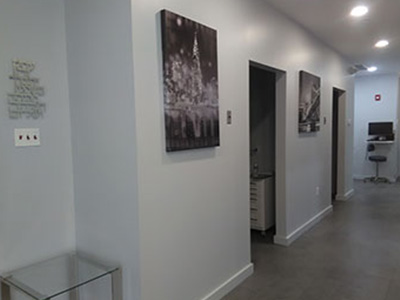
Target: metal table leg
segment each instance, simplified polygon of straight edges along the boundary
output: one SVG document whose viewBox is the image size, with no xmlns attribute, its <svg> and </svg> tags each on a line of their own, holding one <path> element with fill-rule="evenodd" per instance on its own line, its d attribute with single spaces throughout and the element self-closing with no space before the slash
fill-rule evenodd
<svg viewBox="0 0 400 300">
<path fill-rule="evenodd" d="M 78 281 L 79 267 L 76 255 L 75 254 L 71 254 L 69 258 L 69 271 L 70 281 L 72 285 Z M 79 292 L 79 288 L 75 288 L 69 292 L 69 299 L 72 300 L 78 300 L 80 299 Z"/>
<path fill-rule="evenodd" d="M 122 300 L 122 272 L 121 268 L 118 268 L 118 269 L 111 273 L 112 285 L 112 300 Z"/>
<path fill-rule="evenodd" d="M 5 284 L 1 279 L 0 277 L 1 283 L 1 299 L 4 300 L 11 300 L 10 292 L 10 288 L 9 285 Z"/>
</svg>

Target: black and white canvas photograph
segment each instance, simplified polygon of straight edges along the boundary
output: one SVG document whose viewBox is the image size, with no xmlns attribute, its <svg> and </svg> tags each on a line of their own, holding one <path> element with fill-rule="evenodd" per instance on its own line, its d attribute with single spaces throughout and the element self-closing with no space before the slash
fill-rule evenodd
<svg viewBox="0 0 400 300">
<path fill-rule="evenodd" d="M 300 71 L 300 79 L 299 102 L 299 133 L 315 132 L 320 130 L 320 102 L 321 82 L 320 78 L 304 71 Z"/>
<path fill-rule="evenodd" d="M 166 148 L 167 152 L 189 149 L 219 146 L 219 116 L 218 93 L 217 46 L 217 34 L 216 30 L 166 10 L 162 10 L 161 15 L 163 62 L 164 105 L 166 140 Z"/>
</svg>

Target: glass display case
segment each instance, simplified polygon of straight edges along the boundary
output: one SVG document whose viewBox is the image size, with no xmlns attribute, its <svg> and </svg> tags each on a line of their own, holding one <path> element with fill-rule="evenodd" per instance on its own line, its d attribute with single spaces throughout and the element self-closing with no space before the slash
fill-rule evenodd
<svg viewBox="0 0 400 300">
<path fill-rule="evenodd" d="M 111 280 L 112 300 L 122 300 L 122 296 L 121 269 L 117 266 L 110 266 L 77 252 L 63 255 L 38 263 L 8 273 L 1 275 L 1 288 L 2 300 L 11 300 L 11 289 L 15 289 L 27 295 L 31 298 L 37 300 L 47 300 L 68 293 L 71 300 L 79 300 L 79 295 L 78 288 L 97 280 L 106 276 L 111 276 Z"/>
</svg>

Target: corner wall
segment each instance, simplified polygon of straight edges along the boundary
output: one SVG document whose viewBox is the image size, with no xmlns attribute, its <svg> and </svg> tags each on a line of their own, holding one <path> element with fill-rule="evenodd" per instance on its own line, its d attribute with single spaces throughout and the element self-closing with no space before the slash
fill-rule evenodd
<svg viewBox="0 0 400 300">
<path fill-rule="evenodd" d="M 142 300 L 172 299 L 176 300 L 199 299 L 213 299 L 213 289 L 224 289 L 226 280 L 234 278 L 244 269 L 251 270 L 248 199 L 249 185 L 249 60 L 282 70 L 287 71 L 286 104 L 278 103 L 278 143 L 285 147 L 280 149 L 284 158 L 280 165 L 285 169 L 279 171 L 283 179 L 278 192 L 278 201 L 284 202 L 285 218 L 278 235 L 284 242 L 290 242 L 292 236 L 317 216 L 331 210 L 330 185 L 332 90 L 334 86 L 347 91 L 347 113 L 346 120 L 350 119 L 349 126 L 345 126 L 345 139 L 351 143 L 344 145 L 347 164 L 352 160 L 352 124 L 353 107 L 351 77 L 345 77 L 346 64 L 341 57 L 270 7 L 263 1 L 246 1 L 236 0 L 191 2 L 176 0 L 134 0 L 133 5 L 133 42 L 138 159 L 140 228 L 141 273 Z M 218 43 L 221 147 L 172 153 L 165 153 L 162 91 L 159 11 L 165 8 L 218 30 Z M 321 122 L 326 116 L 327 124 L 322 123 L 320 132 L 306 136 L 299 136 L 297 127 L 298 113 L 298 73 L 302 69 L 322 77 L 322 91 Z M 351 163 L 344 173 L 343 189 L 352 189 Z M 233 110 L 233 124 L 229 126 L 225 123 L 226 110 Z M 316 195 L 317 186 L 321 192 Z"/>
<path fill-rule="evenodd" d="M 96 256 L 104 260 L 121 264 L 123 268 L 123 298 L 129 300 L 140 300 L 139 271 L 139 242 L 137 184 L 135 110 L 133 96 L 131 13 L 130 0 L 67 0 L 66 5 L 67 44 L 72 128 L 73 164 L 75 191 L 76 223 L 76 243 L 77 249 Z M 91 295 L 96 299 L 108 299 L 106 291 L 101 290 L 100 294 Z"/>
<path fill-rule="evenodd" d="M 1 43 L 0 58 L 0 109 L 0 272 L 7 271 L 75 249 L 74 209 L 70 125 L 64 14 L 64 5 L 62 0 L 3 0 L 0 6 L 0 39 Z M 13 81 L 8 78 L 12 73 L 12 59 L 28 60 L 37 64 L 32 76 L 40 79 L 40 85 L 45 87 L 45 96 L 40 98 L 47 106 L 44 117 L 37 119 L 8 119 L 7 93 L 12 93 L 14 89 Z M 14 128 L 40 128 L 41 147 L 15 148 L 14 143 Z"/>
</svg>

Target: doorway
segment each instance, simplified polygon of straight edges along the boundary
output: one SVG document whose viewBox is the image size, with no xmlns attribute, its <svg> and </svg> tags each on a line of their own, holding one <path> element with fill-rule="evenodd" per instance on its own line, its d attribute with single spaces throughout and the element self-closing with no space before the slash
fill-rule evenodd
<svg viewBox="0 0 400 300">
<path fill-rule="evenodd" d="M 332 202 L 337 199 L 338 192 L 339 156 L 339 143 L 340 127 L 339 129 L 340 122 L 339 117 L 340 119 L 340 112 L 341 102 L 341 98 L 346 92 L 337 88 L 333 88 L 332 107 L 332 152 L 331 150 L 332 156 L 332 160 L 331 189 L 331 198 Z"/>
<path fill-rule="evenodd" d="M 276 194 L 275 190 L 276 174 L 276 99 L 277 75 L 275 71 L 263 66 L 254 63 L 250 63 L 249 74 L 249 101 L 250 155 L 250 217 L 252 233 L 252 242 L 268 242 L 272 243 L 275 232 L 276 216 Z"/>
</svg>

